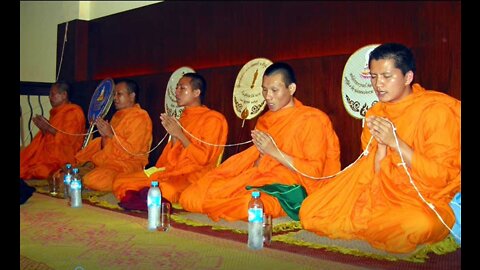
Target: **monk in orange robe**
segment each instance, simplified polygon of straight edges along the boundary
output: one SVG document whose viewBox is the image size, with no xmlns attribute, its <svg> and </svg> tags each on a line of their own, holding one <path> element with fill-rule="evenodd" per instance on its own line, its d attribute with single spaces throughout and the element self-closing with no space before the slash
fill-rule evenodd
<svg viewBox="0 0 480 270">
<path fill-rule="evenodd" d="M 338 138 L 327 115 L 323 112 L 315 108 L 303 105 L 299 100 L 293 97 L 296 90 L 296 82 L 294 73 L 291 67 L 285 63 L 274 63 L 265 70 L 262 85 L 262 92 L 269 110 L 258 119 L 255 129 L 251 133 L 254 145 L 228 159 L 218 167 L 208 173 L 197 182 L 186 189 L 180 197 L 180 203 L 186 211 L 205 213 L 213 220 L 217 221 L 221 218 L 231 221 L 238 220 L 247 220 L 248 214 L 247 210 L 249 201 L 251 197 L 251 191 L 246 190 L 246 186 L 261 186 L 275 183 L 291 185 L 296 184 L 303 185 L 307 178 L 296 171 L 312 177 L 320 177 L 336 173 L 340 170 L 340 150 Z M 264 205 L 264 212 L 273 217 L 286 216 L 277 198 L 262 192 L 261 199 Z"/>
<path fill-rule="evenodd" d="M 114 92 L 114 104 L 117 111 L 113 116 L 110 122 L 100 118 L 96 120 L 96 126 L 101 136 L 94 139 L 83 149 L 76 156 L 77 161 L 80 166 L 80 171 L 84 170 L 88 171 L 83 177 L 83 184 L 88 189 L 100 191 L 112 191 L 112 184 L 117 174 L 122 173 L 132 172 L 143 169 L 148 162 L 148 152 L 150 148 L 152 140 L 152 122 L 148 113 L 140 107 L 136 100 L 138 93 L 138 86 L 134 80 L 125 79 L 120 81 L 115 85 Z M 87 170 L 93 165 L 93 169 L 90 171 Z"/>
<path fill-rule="evenodd" d="M 141 170 L 133 173 L 118 175 L 113 186 L 113 193 L 120 202 L 128 190 L 138 191 L 146 187 L 154 180 L 158 181 L 163 197 L 172 202 L 177 202 L 181 192 L 191 184 L 195 182 L 208 171 L 215 167 L 224 147 L 214 145 L 224 145 L 227 139 L 228 127 L 225 117 L 221 114 L 202 105 L 206 91 L 206 83 L 204 78 L 196 73 L 185 73 L 179 81 L 176 87 L 176 96 L 177 106 L 185 108 L 179 120 L 181 127 L 173 117 L 163 113 L 160 117 L 161 122 L 171 138 L 157 161 L 155 166 L 145 171 Z M 185 134 L 182 127 L 189 133 Z"/>
<path fill-rule="evenodd" d="M 361 137 L 363 150 L 370 143 L 367 156 L 362 158 L 349 169 L 319 185 L 316 191 L 310 190 L 300 209 L 300 219 L 303 227 L 322 236 L 345 239 L 358 239 L 368 241 L 373 247 L 395 253 L 405 253 L 413 251 L 419 245 L 442 241 L 449 233 L 449 229 L 455 224 L 455 216 L 449 204 L 455 194 L 460 191 L 460 101 L 439 92 L 426 90 L 418 84 L 411 86 L 415 70 L 415 63 L 411 51 L 402 44 L 382 44 L 371 52 L 369 62 L 372 85 L 380 101 L 366 113 L 366 124 Z M 445 223 L 444 225 L 427 203 L 433 204 L 434 209 Z M 397 142 L 390 122 L 394 124 Z"/>
<path fill-rule="evenodd" d="M 70 103 L 69 98 L 69 85 L 63 82 L 57 82 L 52 85 L 50 89 L 49 99 L 52 106 L 50 113 L 50 121 L 38 115 L 31 120 L 40 130 L 29 145 L 20 152 L 20 178 L 26 179 L 45 179 L 51 177 L 53 173 L 67 163 L 73 163 L 75 160 L 74 156 L 81 148 L 84 136 L 86 120 L 82 108 L 75 104 Z"/>
</svg>

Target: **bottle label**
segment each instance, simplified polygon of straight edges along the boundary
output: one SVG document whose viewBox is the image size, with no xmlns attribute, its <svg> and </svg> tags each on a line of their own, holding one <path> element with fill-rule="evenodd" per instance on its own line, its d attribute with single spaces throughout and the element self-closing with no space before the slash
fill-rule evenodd
<svg viewBox="0 0 480 270">
<path fill-rule="evenodd" d="M 152 197 L 154 198 L 148 197 L 147 200 L 147 205 L 148 207 L 155 206 L 160 206 L 160 203 L 161 197 Z"/>
<path fill-rule="evenodd" d="M 248 221 L 251 222 L 263 222 L 263 209 L 261 208 L 249 208 L 248 211 Z"/>
<path fill-rule="evenodd" d="M 81 189 L 81 185 L 80 181 L 76 180 L 72 180 L 70 186 L 71 189 L 74 190 Z"/>
<path fill-rule="evenodd" d="M 72 176 L 71 174 L 66 174 L 64 178 L 64 183 L 70 184 Z"/>
</svg>

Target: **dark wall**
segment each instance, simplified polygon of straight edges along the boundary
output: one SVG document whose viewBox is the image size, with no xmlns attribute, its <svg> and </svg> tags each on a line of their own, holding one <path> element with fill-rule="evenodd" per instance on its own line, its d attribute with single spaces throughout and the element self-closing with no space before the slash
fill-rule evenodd
<svg viewBox="0 0 480 270">
<path fill-rule="evenodd" d="M 87 110 L 90 97 L 99 81 L 107 77 L 120 78 L 128 77 L 136 79 L 143 91 L 140 95 L 140 103 L 150 114 L 154 123 L 154 143 L 160 141 L 165 132 L 158 120 L 159 114 L 164 111 L 165 90 L 171 73 L 181 66 L 190 66 L 205 77 L 208 83 L 206 105 L 223 113 L 229 124 L 228 144 L 250 140 L 249 130 L 253 129 L 256 119 L 249 120 L 241 129 L 242 120 L 236 117 L 232 103 L 233 88 L 236 77 L 243 65 L 254 58 L 265 57 L 275 62 L 282 61 L 292 64 L 297 76 L 297 88 L 296 97 L 306 104 L 323 110 L 330 116 L 341 143 L 342 166 L 350 165 L 361 152 L 360 141 L 361 121 L 351 117 L 344 108 L 341 96 L 341 81 L 344 66 L 350 55 L 364 45 L 388 42 L 400 42 L 412 48 L 419 64 L 415 79 L 428 89 L 436 89 L 460 99 L 461 89 L 461 77 L 460 2 L 300 2 L 197 2 L 167 1 L 85 22 L 78 20 L 69 22 L 64 56 L 60 75 L 61 79 L 74 82 L 75 95 Z M 58 25 L 57 71 L 62 47 L 66 23 Z M 229 147 L 225 151 L 225 158 L 244 148 Z M 154 164 L 163 146 L 151 153 L 150 162 Z"/>
</svg>

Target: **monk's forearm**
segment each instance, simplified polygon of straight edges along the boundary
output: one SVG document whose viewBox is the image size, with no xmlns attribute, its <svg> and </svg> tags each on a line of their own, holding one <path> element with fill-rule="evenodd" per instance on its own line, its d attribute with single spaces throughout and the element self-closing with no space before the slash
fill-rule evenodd
<svg viewBox="0 0 480 270">
<path fill-rule="evenodd" d="M 283 152 L 282 153 L 279 149 L 273 153 L 272 157 L 274 158 L 283 165 L 292 170 L 294 170 L 293 166 L 292 168 L 293 162 L 293 158 Z"/>
<path fill-rule="evenodd" d="M 378 144 L 378 146 L 375 155 L 375 173 L 378 173 L 380 170 L 381 165 L 380 165 L 382 160 L 384 159 L 386 155 L 387 149 L 386 145 L 382 144 Z"/>
<path fill-rule="evenodd" d="M 411 168 L 411 164 L 413 153 L 413 149 L 408 145 L 401 140 L 399 139 L 398 141 L 403 159 L 407 167 Z M 394 149 L 400 154 L 400 151 L 399 151 L 397 146 L 395 145 Z"/>
<path fill-rule="evenodd" d="M 181 134 L 181 135 L 177 137 L 178 141 L 179 139 L 182 144 L 184 148 L 188 147 L 190 144 L 191 143 L 187 137 L 182 133 Z"/>
</svg>

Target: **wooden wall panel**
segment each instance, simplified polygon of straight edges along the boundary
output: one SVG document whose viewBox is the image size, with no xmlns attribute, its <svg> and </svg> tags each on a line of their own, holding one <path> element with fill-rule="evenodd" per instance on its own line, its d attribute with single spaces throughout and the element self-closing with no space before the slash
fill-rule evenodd
<svg viewBox="0 0 480 270">
<path fill-rule="evenodd" d="M 350 164 L 360 154 L 361 121 L 353 118 L 344 109 L 341 97 L 341 78 L 344 66 L 350 55 L 359 48 L 369 44 L 389 42 L 399 42 L 412 47 L 418 61 L 417 80 L 427 88 L 441 90 L 460 99 L 461 79 L 460 2 L 344 2 L 285 1 L 271 2 L 198 2 L 168 1 L 100 18 L 88 22 L 88 52 L 82 52 L 88 61 L 87 80 L 89 85 L 70 72 L 62 78 L 76 83 L 75 91 L 93 92 L 91 82 L 96 83 L 107 77 L 119 78 L 130 77 L 138 81 L 143 91 L 140 95 L 140 103 L 150 114 L 154 123 L 154 142 L 158 142 L 165 133 L 157 118 L 164 109 L 164 98 L 166 85 L 172 72 L 182 66 L 190 66 L 206 78 L 208 85 L 206 105 L 223 113 L 229 124 L 228 144 L 250 140 L 250 130 L 254 128 L 256 119 L 246 121 L 245 126 L 241 128 L 242 121 L 235 115 L 232 105 L 233 86 L 237 75 L 243 65 L 254 58 L 265 57 L 273 61 L 283 61 L 293 65 L 298 81 L 297 97 L 306 104 L 323 110 L 330 116 L 341 142 L 342 166 Z M 227 148 L 224 157 L 228 157 L 248 146 Z M 161 146 L 150 155 L 151 165 L 155 162 L 163 146 Z M 76 65 L 67 55 L 65 65 Z M 80 58 L 77 51 L 70 52 L 70 57 Z M 85 37 L 76 36 L 76 42 L 85 42 Z"/>
<path fill-rule="evenodd" d="M 448 2 L 438 5 L 433 2 L 422 2 L 423 8 L 419 10 L 419 23 L 417 26 L 419 37 L 418 43 L 414 45 L 414 53 L 416 54 L 417 66 L 416 80 L 428 89 L 432 89 L 447 93 L 456 98 L 461 99 L 461 16 L 460 3 Z"/>
</svg>

